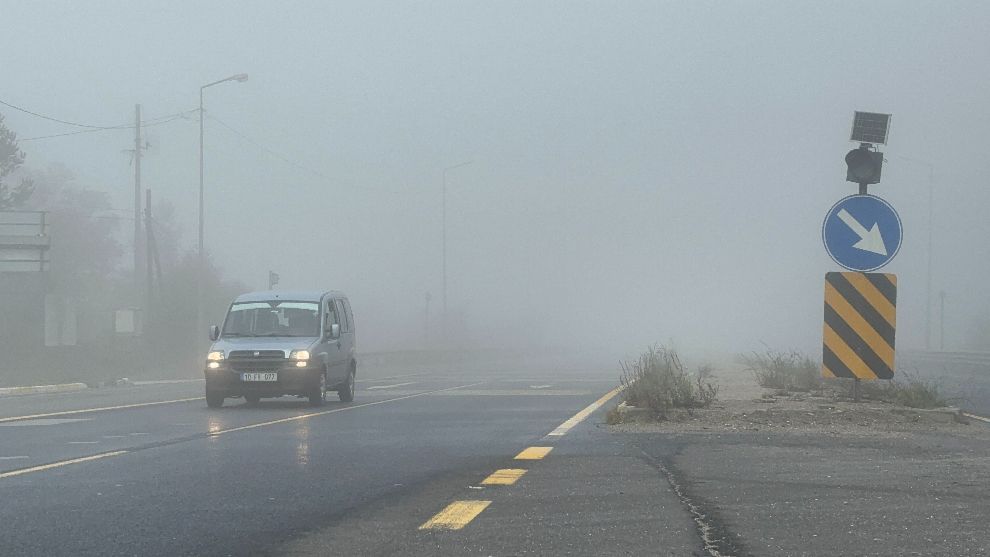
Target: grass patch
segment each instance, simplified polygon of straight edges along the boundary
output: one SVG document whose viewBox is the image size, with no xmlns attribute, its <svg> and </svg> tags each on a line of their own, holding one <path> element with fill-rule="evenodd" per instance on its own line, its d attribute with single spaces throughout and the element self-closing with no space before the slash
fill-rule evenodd
<svg viewBox="0 0 990 557">
<path fill-rule="evenodd" d="M 625 400 L 629 405 L 650 410 L 655 419 L 666 419 L 672 409 L 691 409 L 708 407 L 717 399 L 718 387 L 707 379 L 711 374 L 711 368 L 707 366 L 700 368 L 697 374 L 688 373 L 675 350 L 658 344 L 651 347 L 631 364 L 625 362 L 621 363 L 622 373 L 620 380 L 625 389 Z M 606 420 L 613 424 L 621 420 L 618 411 L 614 410 L 606 415 Z"/>
<path fill-rule="evenodd" d="M 925 409 L 941 408 L 948 405 L 947 399 L 942 395 L 940 385 L 937 381 L 926 381 L 903 373 L 904 380 L 887 380 L 867 381 L 861 382 L 861 392 L 864 397 L 874 400 L 879 400 L 912 408 Z"/>
<path fill-rule="evenodd" d="M 763 352 L 755 352 L 751 354 L 739 356 L 741 360 L 754 375 L 758 384 L 762 387 L 788 391 L 808 392 L 820 388 L 822 384 L 821 369 L 819 362 L 796 351 L 784 352 L 776 351 L 768 348 Z"/>
</svg>

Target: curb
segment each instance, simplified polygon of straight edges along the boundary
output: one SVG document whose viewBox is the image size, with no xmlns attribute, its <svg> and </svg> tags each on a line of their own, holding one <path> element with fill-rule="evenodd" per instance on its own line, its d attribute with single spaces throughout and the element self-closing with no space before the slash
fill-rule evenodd
<svg viewBox="0 0 990 557">
<path fill-rule="evenodd" d="M 87 389 L 86 383 L 69 383 L 67 384 L 33 386 L 13 387 L 0 388 L 0 397 L 13 396 L 17 396 L 33 394 L 44 394 L 73 392 Z"/>
</svg>

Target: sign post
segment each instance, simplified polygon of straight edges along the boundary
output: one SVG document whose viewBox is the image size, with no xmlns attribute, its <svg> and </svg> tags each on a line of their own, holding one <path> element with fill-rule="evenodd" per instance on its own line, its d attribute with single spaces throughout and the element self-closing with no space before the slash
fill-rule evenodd
<svg viewBox="0 0 990 557">
<path fill-rule="evenodd" d="M 827 253 L 837 264 L 852 272 L 828 272 L 825 278 L 822 372 L 824 377 L 853 378 L 853 399 L 860 401 L 860 380 L 893 379 L 894 371 L 897 279 L 895 275 L 873 272 L 888 264 L 900 250 L 903 233 L 902 223 L 897 213 L 887 201 L 868 193 L 868 185 L 880 183 L 884 155 L 875 146 L 886 144 L 891 116 L 887 114 L 855 112 L 850 140 L 861 144 L 846 154 L 847 181 L 859 184 L 858 193 L 839 200 L 827 213 L 822 226 L 822 239 Z"/>
</svg>

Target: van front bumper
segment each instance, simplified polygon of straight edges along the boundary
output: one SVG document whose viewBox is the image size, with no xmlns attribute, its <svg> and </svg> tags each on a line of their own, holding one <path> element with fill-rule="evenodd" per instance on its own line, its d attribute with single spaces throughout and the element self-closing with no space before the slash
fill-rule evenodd
<svg viewBox="0 0 990 557">
<path fill-rule="evenodd" d="M 206 390 L 211 393 L 222 394 L 226 397 L 249 396 L 272 397 L 286 395 L 299 395 L 306 396 L 319 389 L 322 369 L 311 363 L 305 367 L 297 367 L 296 361 L 286 360 L 267 366 L 259 366 L 255 361 L 249 370 L 226 362 L 221 362 L 219 367 L 215 369 L 205 368 Z M 277 373 L 277 381 L 244 381 L 244 375 L 248 373 Z"/>
</svg>

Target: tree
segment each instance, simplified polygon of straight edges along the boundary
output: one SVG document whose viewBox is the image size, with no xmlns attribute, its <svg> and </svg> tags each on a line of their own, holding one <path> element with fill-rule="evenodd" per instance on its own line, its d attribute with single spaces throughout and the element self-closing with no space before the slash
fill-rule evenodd
<svg viewBox="0 0 990 557">
<path fill-rule="evenodd" d="M 120 225 L 119 215 L 111 214 L 112 207 L 107 193 L 78 185 L 69 170 L 59 165 L 51 165 L 44 169 L 30 171 L 33 194 L 24 206 L 29 209 L 47 211 L 52 244 L 50 251 L 51 286 L 57 294 L 96 300 L 101 297 L 120 297 L 120 288 L 107 288 L 118 274 L 124 249 L 117 236 Z"/>
<path fill-rule="evenodd" d="M 0 113 L 0 210 L 7 210 L 19 207 L 28 201 L 34 190 L 33 181 L 23 177 L 15 187 L 7 182 L 23 163 L 25 159 L 25 153 L 19 149 L 16 133 L 11 130 L 4 125 L 4 117 Z"/>
</svg>

